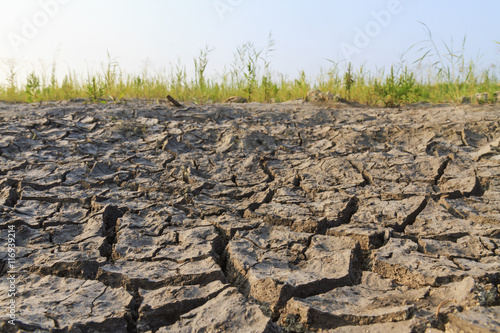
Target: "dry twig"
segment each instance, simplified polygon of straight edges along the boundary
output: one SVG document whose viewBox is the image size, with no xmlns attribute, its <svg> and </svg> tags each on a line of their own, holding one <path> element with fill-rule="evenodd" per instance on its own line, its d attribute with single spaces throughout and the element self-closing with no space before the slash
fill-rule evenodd
<svg viewBox="0 0 500 333">
<path fill-rule="evenodd" d="M 437 308 L 436 313 L 436 318 L 438 317 L 441 307 L 447 304 L 452 302 L 456 303 L 458 302 L 454 299 L 449 299 L 447 300 L 446 300 L 440 303 Z"/>
<path fill-rule="evenodd" d="M 169 95 L 168 94 L 166 98 L 175 106 L 179 107 L 183 106 L 171 96 Z"/>
</svg>

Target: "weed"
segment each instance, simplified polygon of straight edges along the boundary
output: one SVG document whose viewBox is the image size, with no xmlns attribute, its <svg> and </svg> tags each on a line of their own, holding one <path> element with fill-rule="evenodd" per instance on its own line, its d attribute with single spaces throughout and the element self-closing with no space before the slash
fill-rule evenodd
<svg viewBox="0 0 500 333">
<path fill-rule="evenodd" d="M 208 55 L 212 50 L 207 48 L 206 46 L 205 50 L 200 50 L 200 54 L 198 58 L 199 59 L 194 59 L 195 73 L 195 86 L 201 91 L 205 91 L 206 89 L 206 79 L 204 74 L 207 66 L 208 64 Z"/>
<path fill-rule="evenodd" d="M 252 95 L 257 84 L 257 79 L 256 81 L 258 66 L 258 62 L 262 51 L 256 51 L 252 43 L 244 44 L 240 52 L 243 52 L 246 62 L 246 70 L 244 71 L 245 83 L 244 89 L 242 90 L 248 94 L 248 101 L 252 101 Z"/>
<path fill-rule="evenodd" d="M 433 61 L 431 66 L 436 70 L 435 80 L 441 91 L 454 102 L 458 103 L 463 95 L 467 95 L 471 96 L 476 89 L 477 78 L 475 74 L 476 70 L 475 61 L 466 59 L 465 55 L 466 35 L 463 39 L 459 50 L 455 50 L 452 39 L 449 44 L 443 41 L 443 46 L 446 52 L 442 52 L 434 40 L 431 31 L 427 25 L 421 22 L 428 36 L 428 40 L 423 41 L 424 45 L 418 50 L 424 54 L 414 63 L 421 63 L 425 60 L 429 60 Z"/>
<path fill-rule="evenodd" d="M 274 50 L 275 43 L 270 32 L 268 39 L 268 43 L 264 53 L 264 49 L 258 50 L 255 48 L 254 43 L 248 42 L 238 47 L 233 59 L 231 74 L 230 72 L 231 81 L 230 85 L 246 95 L 248 102 L 257 99 L 263 101 L 268 101 L 273 97 L 277 95 L 279 90 L 278 86 L 273 81 L 271 75 L 271 64 L 270 59 L 271 55 Z M 258 78 L 263 66 L 263 74 L 260 80 Z"/>
<path fill-rule="evenodd" d="M 415 94 L 416 86 L 416 81 L 414 77 L 414 74 L 408 71 L 407 66 L 399 76 L 395 73 L 394 66 L 391 66 L 390 74 L 386 77 L 383 83 L 375 79 L 374 88 L 375 92 L 378 94 L 382 102 L 388 107 L 396 107 L 406 103 L 412 102 Z"/>
<path fill-rule="evenodd" d="M 40 93 L 41 93 L 41 86 L 40 81 L 37 75 L 33 72 L 32 72 L 28 75 L 27 80 L 27 82 L 25 91 L 28 96 L 27 99 L 28 102 L 31 103 L 38 101 Z"/>
<path fill-rule="evenodd" d="M 100 101 L 103 97 L 104 95 L 105 89 L 101 82 L 97 79 L 96 80 L 96 76 L 92 76 L 89 80 L 86 86 L 86 92 L 88 97 L 94 102 Z"/>
<path fill-rule="evenodd" d="M 303 70 L 299 72 L 299 78 L 294 81 L 294 88 L 298 90 L 299 92 L 299 96 L 301 97 L 305 97 L 307 93 L 310 89 L 310 86 L 308 82 L 307 83 L 307 78 L 304 70 Z"/>
<path fill-rule="evenodd" d="M 475 97 L 477 93 L 488 93 L 490 103 L 496 100 L 494 93 L 500 89 L 498 66 L 480 72 L 476 65 L 477 61 L 469 60 L 464 56 L 466 37 L 456 51 L 452 43 L 436 44 L 429 28 L 424 24 L 428 37 L 419 50 L 420 56 L 414 63 L 416 70 L 407 66 L 402 54 L 400 63 L 390 67 L 388 74 L 382 69 L 372 72 L 368 71 L 362 66 L 356 69 L 350 62 L 344 67 L 331 60 L 329 68 L 323 69 L 317 78 L 312 79 L 301 70 L 296 77 L 290 78 L 282 74 L 273 72 L 271 61 L 276 44 L 270 33 L 267 45 L 261 49 L 249 41 L 236 49 L 232 63 L 214 78 L 208 77 L 209 57 L 212 50 L 205 46 L 194 60 L 194 75 L 190 77 L 180 60 L 167 72 L 150 73 L 147 61 L 141 73 L 123 73 L 116 59 L 107 53 L 107 61 L 100 71 L 83 77 L 70 70 L 61 79 L 57 80 L 55 60 L 40 73 L 33 71 L 25 78 L 25 84 L 18 85 L 19 76 L 17 63 L 12 59 L 6 61 L 6 81 L 0 83 L 0 100 L 10 102 L 33 102 L 87 97 L 94 102 L 108 100 L 118 103 L 125 98 L 142 98 L 150 100 L 161 100 L 170 94 L 180 101 L 187 101 L 199 104 L 222 101 L 232 96 L 246 97 L 248 101 L 268 102 L 272 100 L 278 102 L 305 97 L 308 91 L 313 88 L 338 94 L 348 100 L 371 105 L 380 104 L 391 107 L 422 100 L 433 102 L 451 101 L 457 104 L 463 95 L 479 103 Z M 425 69 L 426 75 L 420 74 Z"/>
<path fill-rule="evenodd" d="M 346 96 L 344 97 L 348 100 L 351 100 L 351 89 L 354 83 L 354 75 L 353 75 L 351 62 L 349 62 L 346 72 L 345 72 L 343 81 L 344 87 L 346 91 Z"/>
<path fill-rule="evenodd" d="M 265 102 L 269 101 L 270 99 L 278 94 L 279 89 L 277 85 L 272 82 L 271 73 L 271 65 L 270 60 L 271 54 L 275 51 L 274 46 L 275 46 L 275 42 L 272 36 L 272 33 L 269 33 L 268 39 L 268 43 L 264 57 L 262 59 L 264 63 L 264 74 L 261 81 L 261 86 L 264 93 L 264 97 L 263 98 Z"/>
</svg>

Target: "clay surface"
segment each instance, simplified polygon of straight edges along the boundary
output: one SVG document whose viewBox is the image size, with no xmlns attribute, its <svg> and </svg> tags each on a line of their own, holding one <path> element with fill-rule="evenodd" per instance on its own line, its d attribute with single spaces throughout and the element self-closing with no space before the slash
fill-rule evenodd
<svg viewBox="0 0 500 333">
<path fill-rule="evenodd" d="M 499 332 L 500 232 L 500 112 L 499 106 L 409 106 L 398 109 L 381 109 L 356 106 L 310 93 L 309 102 L 294 101 L 278 104 L 241 103 L 181 106 L 133 101 L 120 104 L 89 104 L 68 101 L 39 104 L 0 105 L 0 226 L 2 246 L 0 253 L 0 303 L 4 309 L 15 298 L 17 318 L 12 326 L 5 311 L 0 317 L 0 332 L 252 332 Z M 15 262 L 11 268 L 7 248 L 9 231 L 15 233 Z M 10 276 L 15 275 L 16 297 L 9 296 Z"/>
</svg>

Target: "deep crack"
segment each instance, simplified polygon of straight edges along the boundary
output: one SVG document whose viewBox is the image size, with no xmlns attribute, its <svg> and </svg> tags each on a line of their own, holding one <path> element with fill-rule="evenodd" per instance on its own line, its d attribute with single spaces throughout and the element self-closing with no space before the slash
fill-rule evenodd
<svg viewBox="0 0 500 333">
<path fill-rule="evenodd" d="M 269 183 L 274 181 L 275 179 L 275 177 L 269 168 L 267 164 L 267 161 L 265 157 L 261 157 L 259 163 L 260 166 L 263 171 L 268 177 L 269 178 L 265 181 Z"/>
<path fill-rule="evenodd" d="M 107 205 L 102 213 L 103 225 L 103 235 L 106 239 L 100 249 L 101 256 L 106 257 L 108 261 L 112 261 L 113 253 L 113 248 L 117 240 L 117 229 L 116 231 L 117 224 L 117 220 L 124 215 L 124 211 L 113 205 Z"/>
<path fill-rule="evenodd" d="M 438 183 L 442 176 L 443 176 L 446 169 L 451 159 L 450 157 L 446 157 L 444 161 L 443 161 L 438 169 L 437 174 L 434 178 L 434 185 L 438 185 Z"/>
<path fill-rule="evenodd" d="M 428 200 L 433 200 L 429 197 L 425 197 L 419 205 L 414 211 L 407 215 L 402 224 L 400 225 L 396 225 L 393 229 L 397 232 L 403 232 L 406 228 L 407 226 L 412 225 L 414 224 L 417 217 L 425 208 L 427 206 Z"/>
</svg>

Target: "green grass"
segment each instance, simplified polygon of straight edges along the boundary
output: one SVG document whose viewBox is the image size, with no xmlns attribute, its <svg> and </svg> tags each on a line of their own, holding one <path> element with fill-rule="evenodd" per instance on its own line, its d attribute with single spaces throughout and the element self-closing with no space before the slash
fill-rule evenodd
<svg viewBox="0 0 500 333">
<path fill-rule="evenodd" d="M 332 61 L 330 67 L 315 78 L 308 78 L 302 70 L 296 78 L 290 79 L 272 70 L 271 59 L 275 44 L 270 34 L 268 45 L 262 49 L 257 49 L 253 43 L 246 43 L 237 48 L 231 66 L 216 78 L 207 78 L 206 71 L 209 64 L 211 50 L 205 47 L 194 61 L 194 74 L 190 80 L 184 65 L 179 63 L 168 73 L 149 74 L 146 69 L 139 75 L 125 73 L 116 61 L 108 54 L 108 63 L 102 70 L 83 77 L 69 70 L 62 80 L 56 79 L 56 62 L 52 63 L 50 74 L 31 72 L 24 83 L 17 83 L 16 63 L 11 60 L 7 62 L 8 73 L 7 82 L 0 82 L 0 100 L 7 102 L 34 102 L 64 100 L 75 98 L 86 98 L 90 101 L 105 103 L 119 102 L 125 99 L 141 99 L 158 100 L 172 94 L 178 100 L 202 104 L 213 102 L 221 102 L 232 96 L 241 96 L 256 102 L 279 102 L 306 97 L 307 92 L 312 89 L 339 94 L 347 100 L 369 105 L 393 107 L 424 100 L 434 103 L 459 103 L 463 95 L 475 102 L 475 93 L 488 92 L 492 103 L 494 92 L 500 90 L 500 82 L 497 73 L 487 70 L 478 71 L 475 61 L 466 59 L 464 55 L 466 37 L 458 51 L 453 48 L 453 43 L 443 43 L 440 49 L 433 39 L 430 30 L 424 25 L 430 38 L 419 45 L 420 58 L 409 67 L 404 60 L 392 66 L 386 71 L 382 69 L 373 74 L 363 67 L 355 68 L 349 63 L 344 67 Z M 415 71 L 419 69 L 426 68 L 425 76 Z"/>
</svg>

